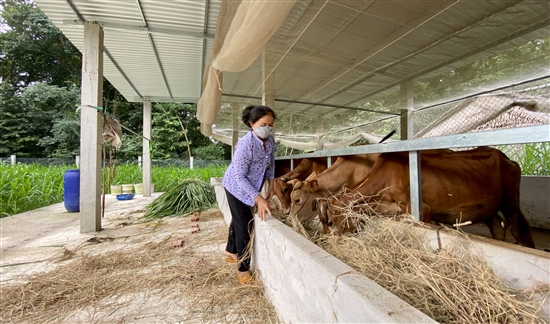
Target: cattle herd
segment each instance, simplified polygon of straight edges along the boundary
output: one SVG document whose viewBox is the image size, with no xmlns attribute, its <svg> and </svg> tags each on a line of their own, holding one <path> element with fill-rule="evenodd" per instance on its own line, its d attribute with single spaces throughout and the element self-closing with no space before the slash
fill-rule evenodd
<svg viewBox="0 0 550 324">
<path fill-rule="evenodd" d="M 351 210 L 361 213 L 373 212 L 380 215 L 396 215 L 410 212 L 409 167 L 408 152 L 388 153 L 339 156 L 330 167 L 326 168 L 326 158 L 302 159 L 296 168 L 275 179 L 274 184 L 274 193 L 278 198 L 285 214 L 295 215 L 300 222 L 312 219 L 317 215 L 326 233 L 339 234 L 356 231 L 357 224 L 347 218 L 344 212 Z M 463 151 L 441 150 L 422 151 L 420 155 L 421 169 L 422 202 L 421 209 L 422 221 L 449 224 L 460 222 L 477 223 L 484 222 L 489 228 L 493 239 L 504 240 L 508 227 L 519 245 L 535 248 L 528 222 L 520 210 L 519 199 L 521 172 L 519 165 L 497 149 L 486 147 L 481 147 L 472 150 Z"/>
</svg>

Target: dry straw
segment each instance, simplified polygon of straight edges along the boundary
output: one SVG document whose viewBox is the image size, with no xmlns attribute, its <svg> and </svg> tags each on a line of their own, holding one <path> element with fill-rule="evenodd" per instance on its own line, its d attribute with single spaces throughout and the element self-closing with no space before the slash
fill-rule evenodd
<svg viewBox="0 0 550 324">
<path fill-rule="evenodd" d="M 450 235 L 461 238 L 436 251 L 432 250 L 427 240 L 419 235 L 418 229 L 422 224 L 407 217 L 391 219 L 387 217 L 369 216 L 348 210 L 344 214 L 348 220 L 361 224 L 359 232 L 353 235 L 337 236 L 321 234 L 318 220 L 303 224 L 290 217 L 283 221 L 298 232 L 353 268 L 440 323 L 544 323 L 543 319 L 536 315 L 540 308 L 540 304 L 532 300 L 533 293 L 544 300 L 550 295 L 550 285 L 539 286 L 533 291 L 522 291 L 506 286 L 482 258 L 472 253 L 468 246 L 468 237 L 457 230 L 448 230 Z"/>
<path fill-rule="evenodd" d="M 25 278 L 25 283 L 3 287 L 0 302 L 0 321 L 16 323 L 67 322 L 75 312 L 97 308 L 102 305 L 107 305 L 113 313 L 127 304 L 144 296 L 158 296 L 157 300 L 173 299 L 179 309 L 187 309 L 180 321 L 184 322 L 191 321 L 222 323 L 236 322 L 253 323 L 273 323 L 277 321 L 275 310 L 266 299 L 261 284 L 245 285 L 239 284 L 235 277 L 236 265 L 225 263 L 218 252 L 205 253 L 200 251 L 224 243 L 227 237 L 227 228 L 223 226 L 215 226 L 212 230 L 185 236 L 183 247 L 173 248 L 173 238 L 168 235 L 159 241 L 146 243 L 131 249 L 103 253 L 99 255 L 88 255 L 66 250 L 58 259 L 64 263 L 52 271 Z M 123 322 L 133 320 L 114 317 L 108 319 Z"/>
</svg>

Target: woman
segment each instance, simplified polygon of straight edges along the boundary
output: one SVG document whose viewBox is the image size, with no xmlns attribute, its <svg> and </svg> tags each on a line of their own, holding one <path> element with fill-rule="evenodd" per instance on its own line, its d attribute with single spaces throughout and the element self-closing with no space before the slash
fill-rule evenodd
<svg viewBox="0 0 550 324">
<path fill-rule="evenodd" d="M 271 133 L 276 116 L 271 108 L 263 106 L 249 106 L 243 110 L 242 117 L 243 123 L 252 129 L 244 137 L 239 140 L 235 146 L 232 161 L 225 173 L 222 183 L 224 187 L 232 217 L 230 225 L 227 245 L 225 253 L 227 262 L 239 262 L 239 267 L 236 276 L 241 284 L 251 283 L 253 279 L 249 272 L 250 266 L 250 253 L 245 252 L 250 239 L 250 233 L 253 227 L 253 217 L 252 208 L 256 203 L 258 216 L 265 222 L 266 213 L 271 215 L 269 201 L 272 195 L 274 172 L 274 159 L 275 141 Z M 260 190 L 267 179 L 269 185 L 268 198 L 263 198 L 260 194 Z"/>
</svg>

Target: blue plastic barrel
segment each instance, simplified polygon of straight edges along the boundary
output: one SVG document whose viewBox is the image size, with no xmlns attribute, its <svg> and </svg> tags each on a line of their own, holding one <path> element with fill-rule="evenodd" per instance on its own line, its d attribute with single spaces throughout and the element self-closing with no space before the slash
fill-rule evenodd
<svg viewBox="0 0 550 324">
<path fill-rule="evenodd" d="M 71 169 L 65 171 L 64 178 L 64 206 L 68 212 L 79 212 L 80 184 L 80 169 Z"/>
</svg>

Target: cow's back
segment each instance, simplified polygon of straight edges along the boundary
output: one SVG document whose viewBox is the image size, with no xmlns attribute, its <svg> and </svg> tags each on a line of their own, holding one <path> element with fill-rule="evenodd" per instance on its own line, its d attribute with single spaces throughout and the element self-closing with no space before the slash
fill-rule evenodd
<svg viewBox="0 0 550 324">
<path fill-rule="evenodd" d="M 374 164 L 380 154 L 363 154 L 342 156 L 338 157 L 334 164 L 316 176 L 307 180 L 317 180 L 320 191 L 326 191 L 335 192 L 340 190 L 344 186 L 350 187 L 354 185 L 366 176 Z"/>
</svg>

